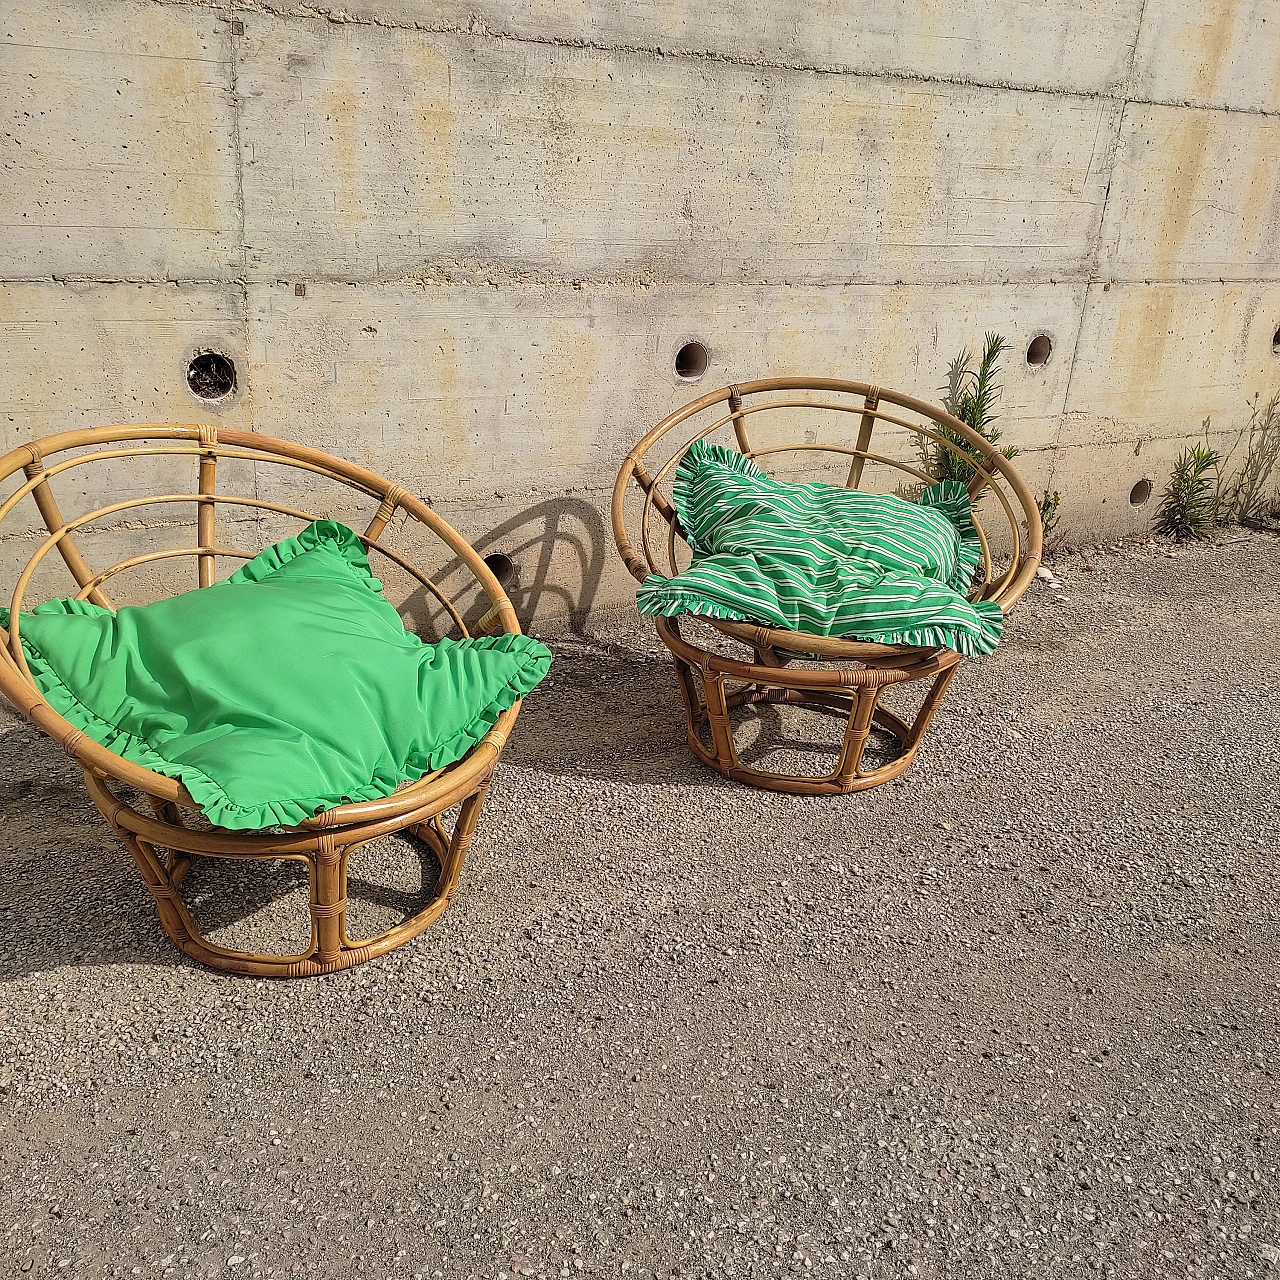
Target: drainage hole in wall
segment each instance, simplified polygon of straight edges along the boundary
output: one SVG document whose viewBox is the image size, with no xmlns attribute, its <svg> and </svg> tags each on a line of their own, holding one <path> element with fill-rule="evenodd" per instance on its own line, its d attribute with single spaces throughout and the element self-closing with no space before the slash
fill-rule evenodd
<svg viewBox="0 0 1280 1280">
<path fill-rule="evenodd" d="M 1138 481 L 1131 490 L 1129 497 L 1130 504 L 1134 507 L 1143 507 L 1149 500 L 1153 491 L 1153 486 L 1150 480 L 1145 478 Z"/>
<path fill-rule="evenodd" d="M 682 346 L 677 353 L 675 359 L 675 373 L 682 381 L 695 382 L 703 376 L 709 366 L 709 353 L 705 345 L 697 341 L 693 341 Z"/>
<path fill-rule="evenodd" d="M 187 382 L 190 389 L 198 398 L 207 401 L 217 401 L 230 396 L 236 388 L 237 380 L 234 362 L 229 357 L 217 352 L 210 351 L 200 353 L 193 357 L 187 368 Z"/>
<path fill-rule="evenodd" d="M 1035 337 L 1029 345 L 1026 357 L 1027 363 L 1032 366 L 1043 366 L 1049 360 L 1052 350 L 1052 342 L 1048 336 L 1043 334 Z"/>
<path fill-rule="evenodd" d="M 484 562 L 504 590 L 512 581 L 515 574 L 515 566 L 510 556 L 503 553 L 493 553 L 484 557 Z"/>
<path fill-rule="evenodd" d="M 1273 335 L 1272 348 L 1273 353 L 1280 354 L 1280 328 L 1278 328 Z"/>
</svg>

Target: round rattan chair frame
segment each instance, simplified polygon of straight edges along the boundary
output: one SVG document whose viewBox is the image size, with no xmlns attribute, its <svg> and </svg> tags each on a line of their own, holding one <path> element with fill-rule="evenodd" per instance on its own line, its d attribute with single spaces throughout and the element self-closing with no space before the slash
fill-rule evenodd
<svg viewBox="0 0 1280 1280">
<path fill-rule="evenodd" d="M 432 595 L 463 637 L 470 634 L 453 599 L 409 558 L 379 542 L 395 514 L 401 511 L 436 536 L 471 574 L 491 603 L 476 630 L 521 632 L 512 604 L 479 554 L 426 503 L 378 474 L 314 448 L 250 432 L 186 424 L 139 424 L 66 432 L 38 440 L 0 457 L 0 481 L 22 472 L 26 478 L 0 505 L 0 523 L 29 496 L 49 533 L 23 568 L 11 598 L 10 631 L 0 630 L 0 691 L 33 723 L 56 739 L 82 766 L 90 797 L 134 858 L 168 935 L 185 954 L 216 968 L 259 977 L 307 977 L 352 967 L 411 941 L 442 914 L 456 890 L 494 768 L 520 711 L 517 702 L 462 760 L 381 798 L 336 806 L 294 827 L 246 833 L 187 825 L 198 809 L 181 783 L 129 762 L 87 737 L 52 710 L 30 675 L 21 643 L 19 610 L 36 568 L 55 548 L 80 587 L 78 598 L 115 608 L 103 585 L 121 571 L 174 558 L 195 558 L 199 588 L 213 584 L 218 558 L 248 560 L 256 552 L 218 545 L 215 514 L 222 506 L 239 506 L 309 522 L 319 515 L 256 497 L 221 495 L 216 488 L 219 459 L 288 466 L 348 486 L 377 505 L 361 539 L 367 550 L 386 556 Z M 203 936 L 182 896 L 183 883 L 196 860 L 203 858 L 291 861 L 306 864 L 309 884 L 311 935 L 308 950 L 288 955 L 241 951 L 219 945 Z M 431 899 L 411 917 L 371 937 L 351 937 L 348 929 L 347 868 L 353 852 L 388 834 L 425 844 L 440 866 Z M 197 464 L 197 492 L 144 496 L 111 503 L 70 521 L 64 519 L 50 483 L 63 472 L 104 460 L 189 457 Z M 131 556 L 96 574 L 88 565 L 74 535 L 84 527 L 142 507 L 194 504 L 198 545 Z M 141 793 L 149 814 L 121 796 L 121 788 Z"/>
<path fill-rule="evenodd" d="M 751 654 L 737 659 L 694 642 L 681 618 L 655 618 L 657 633 L 673 656 L 685 712 L 688 745 L 699 760 L 732 780 L 795 794 L 845 794 L 880 785 L 901 775 L 913 762 L 924 734 L 957 671 L 961 655 L 948 649 L 929 649 L 813 635 L 747 622 L 699 619 Z M 613 533 L 622 561 L 637 580 L 679 573 L 678 544 L 688 549 L 669 492 L 676 465 L 695 441 L 730 430 L 738 451 L 757 462 L 780 454 L 814 452 L 848 457 L 847 488 L 861 488 L 870 463 L 904 473 L 916 485 L 935 481 L 922 468 L 871 449 L 878 424 L 911 432 L 917 444 L 944 449 L 976 466 L 968 489 L 974 504 L 984 492 L 994 494 L 1009 535 L 1008 567 L 999 568 L 977 510 L 974 515 L 983 557 L 970 598 L 995 601 L 1006 614 L 1032 582 L 1042 556 L 1042 525 L 1038 502 L 1007 457 L 957 418 L 924 401 L 870 384 L 838 378 L 764 378 L 713 390 L 665 417 L 626 455 L 611 496 Z M 771 772 L 745 764 L 735 741 L 733 712 L 741 706 L 790 702 L 838 714 L 846 722 L 833 772 L 824 776 Z M 752 447 L 755 415 L 780 410 L 855 415 L 859 424 L 854 445 L 802 440 Z M 928 683 L 922 702 L 908 722 L 881 702 L 886 689 L 916 681 Z M 873 727 L 889 732 L 899 743 L 899 753 L 887 763 L 864 765 L 864 755 Z M 649 457 L 659 443 L 692 421 L 697 429 L 656 466 Z M 639 550 L 633 545 L 628 522 L 636 519 L 632 495 L 639 497 Z M 655 522 L 665 524 L 665 536 L 655 542 Z M 814 660 L 816 665 L 792 666 L 797 660 Z M 693 422 L 705 413 L 713 420 Z"/>
</svg>

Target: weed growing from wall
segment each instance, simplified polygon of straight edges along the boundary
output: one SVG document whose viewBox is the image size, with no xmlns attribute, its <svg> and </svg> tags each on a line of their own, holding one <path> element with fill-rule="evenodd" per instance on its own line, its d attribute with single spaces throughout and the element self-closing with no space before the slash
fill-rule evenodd
<svg viewBox="0 0 1280 1280">
<path fill-rule="evenodd" d="M 1044 543 L 1047 548 L 1059 522 L 1060 493 L 1046 488 L 1038 504 L 1041 518 Z"/>
<path fill-rule="evenodd" d="M 1219 522 L 1222 506 L 1221 455 L 1206 444 L 1197 444 L 1193 446 L 1184 446 L 1162 495 L 1156 523 L 1157 531 L 1181 541 L 1209 538 Z"/>
<path fill-rule="evenodd" d="M 1280 511 L 1280 473 L 1276 470 L 1280 462 L 1280 391 L 1276 391 L 1264 406 L 1256 395 L 1251 405 L 1246 452 L 1238 473 L 1226 490 L 1225 503 L 1229 517 L 1244 525 L 1258 525 Z"/>
</svg>

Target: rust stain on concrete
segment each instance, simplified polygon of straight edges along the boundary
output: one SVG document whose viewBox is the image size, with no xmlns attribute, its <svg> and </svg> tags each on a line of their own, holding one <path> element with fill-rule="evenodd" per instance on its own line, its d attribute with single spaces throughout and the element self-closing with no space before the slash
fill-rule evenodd
<svg viewBox="0 0 1280 1280">
<path fill-rule="evenodd" d="M 795 124 L 799 145 L 792 160 L 787 223 L 787 241 L 792 247 L 826 243 L 847 233 L 865 219 L 871 172 L 884 164 L 880 152 L 883 141 L 876 104 L 852 89 L 840 96 L 807 101 L 797 114 Z"/>
<path fill-rule="evenodd" d="M 1233 41 L 1235 16 L 1234 4 L 1211 1 L 1205 4 L 1203 12 L 1204 21 L 1186 28 L 1189 33 L 1195 33 L 1191 40 L 1193 52 L 1187 63 L 1193 70 L 1194 95 L 1203 100 L 1212 100 L 1222 73 L 1223 63 Z"/>
<path fill-rule="evenodd" d="M 367 221 L 366 202 L 361 173 L 360 140 L 361 133 L 359 77 L 357 68 L 345 49 L 334 48 L 332 75 L 319 95 L 319 105 L 324 113 L 324 119 L 320 123 L 333 147 L 334 215 L 338 225 L 348 230 L 359 228 Z"/>
<path fill-rule="evenodd" d="M 889 172 L 887 221 L 888 238 L 901 251 L 919 244 L 922 225 L 928 216 L 938 183 L 939 155 L 935 137 L 935 128 L 938 116 L 938 98 L 931 92 L 904 94 L 904 100 L 890 122 L 892 154 Z"/>
<path fill-rule="evenodd" d="M 153 136 L 165 194 L 163 213 L 165 219 L 183 227 L 215 229 L 221 225 L 217 197 L 218 176 L 222 170 L 215 133 L 202 122 L 218 119 L 221 114 L 214 99 L 217 91 L 206 81 L 207 67 L 175 57 L 147 60 L 145 76 L 139 81 L 149 111 L 160 123 Z"/>
<path fill-rule="evenodd" d="M 540 375 L 549 401 L 545 413 L 545 437 L 550 455 L 559 465 L 576 467 L 587 463 L 596 438 L 597 413 L 592 412 L 602 364 L 602 345 L 598 339 L 570 320 L 557 320 L 548 325 L 543 369 Z"/>
<path fill-rule="evenodd" d="M 411 111 L 419 143 L 418 174 L 422 185 L 418 207 L 425 214 L 440 216 L 452 213 L 454 206 L 453 182 L 456 160 L 456 114 L 452 101 L 452 82 L 451 69 L 447 59 L 424 41 L 415 41 L 408 46 L 415 88 Z"/>
<path fill-rule="evenodd" d="M 1180 113 L 1159 152 L 1157 164 L 1150 173 L 1149 182 L 1162 188 L 1163 196 L 1154 236 L 1153 255 L 1154 273 L 1157 278 L 1172 279 L 1181 274 L 1184 245 L 1201 203 L 1207 196 L 1200 189 L 1206 166 L 1214 152 L 1217 132 L 1215 120 L 1201 112 Z"/>
<path fill-rule="evenodd" d="M 1096 346 L 1107 354 L 1107 368 L 1090 372 L 1095 405 L 1117 420 L 1140 424 L 1157 423 L 1163 430 L 1195 432 L 1206 414 L 1234 413 L 1251 388 L 1239 365 L 1247 310 L 1248 287 L 1190 290 L 1178 285 L 1127 288 L 1121 293 L 1112 338 L 1102 329 Z"/>
<path fill-rule="evenodd" d="M 438 432 L 440 436 L 442 460 L 446 468 L 461 468 L 470 460 L 469 409 L 462 391 L 457 340 L 448 327 L 440 327 L 428 335 L 423 351 L 424 367 L 430 379 L 430 385 L 426 394 L 417 398 L 429 400 L 428 419 L 425 425 L 428 438 Z"/>
<path fill-rule="evenodd" d="M 1256 124 L 1249 137 L 1248 177 L 1237 188 L 1242 198 L 1240 233 L 1237 243 L 1240 253 L 1252 256 L 1261 270 L 1274 263 L 1280 254 L 1280 126 L 1268 122 Z"/>
<path fill-rule="evenodd" d="M 1179 302 L 1176 292 L 1166 289 L 1127 289 L 1121 294 L 1113 341 L 1108 349 L 1109 365 L 1107 382 L 1120 405 L 1107 407 L 1121 414 L 1143 416 L 1149 412 L 1152 393 L 1164 376 L 1165 350 L 1174 332 L 1174 321 Z"/>
</svg>

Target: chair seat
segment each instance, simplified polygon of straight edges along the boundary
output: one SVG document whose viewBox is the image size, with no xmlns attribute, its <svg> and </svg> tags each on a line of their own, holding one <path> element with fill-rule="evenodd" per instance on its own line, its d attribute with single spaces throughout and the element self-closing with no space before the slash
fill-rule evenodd
<svg viewBox="0 0 1280 1280">
<path fill-rule="evenodd" d="M 829 378 L 774 378 L 736 384 L 707 393 L 664 418 L 627 454 L 613 488 L 612 517 L 615 542 L 626 569 L 642 584 L 653 574 L 674 578 L 691 554 L 676 507 L 673 478 L 681 460 L 699 440 L 730 442 L 743 457 L 760 464 L 787 456 L 841 467 L 840 482 L 856 489 L 887 473 L 883 492 L 903 482 L 929 486 L 936 479 L 920 467 L 921 451 L 944 448 L 972 463 L 973 479 L 967 486 L 982 557 L 970 599 L 993 602 L 1006 614 L 1027 589 L 1040 562 L 1043 534 L 1038 503 L 1008 458 L 962 422 L 925 401 L 867 383 Z M 673 656 L 682 697 L 689 748 L 699 760 L 731 779 L 776 790 L 802 794 L 843 794 L 874 787 L 899 776 L 913 763 L 926 729 L 960 666 L 960 654 L 950 649 L 888 644 L 801 632 L 758 623 L 686 616 L 654 618 L 658 634 Z M 805 706 L 839 714 L 843 721 L 832 771 L 819 775 L 762 769 L 744 759 L 738 730 L 745 711 L 770 704 Z M 887 762 L 869 763 L 866 746 L 875 729 L 897 740 L 898 753 Z M 1001 521 L 998 544 L 1009 565 L 999 571 L 984 520 L 993 510 Z M 801 413 L 807 429 L 801 439 L 784 435 Z M 875 448 L 876 428 L 889 428 L 889 444 Z M 695 639 L 695 624 L 711 629 L 706 640 Z M 827 423 L 826 435 L 812 428 L 818 420 Z M 913 442 L 905 457 L 901 439 Z"/>
<path fill-rule="evenodd" d="M 181 782 L 110 751 L 56 712 L 31 675 L 19 635 L 0 631 L 0 692 L 82 764 L 91 798 L 127 847 L 152 894 L 165 931 L 185 953 L 217 968 L 258 976 L 306 976 L 351 967 L 409 941 L 439 916 L 455 891 L 478 821 L 489 778 L 519 715 L 519 701 L 510 706 L 460 760 L 410 781 L 391 793 L 333 807 L 294 824 L 242 831 L 212 828 L 194 821 L 195 802 Z M 468 636 L 463 609 L 412 557 L 388 544 L 387 532 L 397 511 L 429 534 L 446 561 L 463 567 L 471 583 L 465 608 L 484 614 L 486 629 L 521 634 L 511 603 L 479 554 L 422 500 L 365 468 L 314 448 L 249 432 L 181 424 L 139 424 L 61 433 L 15 449 L 0 460 L 0 479 L 18 482 L 0 505 L 0 523 L 30 503 L 49 533 L 19 572 L 9 605 L 16 618 L 38 570 L 55 552 L 80 588 L 77 597 L 109 611 L 114 607 L 109 588 L 120 573 L 162 570 L 170 561 L 194 560 L 198 586 L 212 586 L 218 560 L 247 561 L 258 553 L 220 542 L 217 515 L 230 508 L 307 525 L 324 515 L 260 495 L 285 468 L 314 489 L 317 478 L 337 483 L 371 508 L 361 545 L 409 577 L 433 606 L 441 627 Z M 294 955 L 247 952 L 218 945 L 203 935 L 182 897 L 183 884 L 195 860 L 210 858 L 301 861 L 309 868 L 311 945 Z M 364 843 L 395 834 L 430 850 L 440 870 L 416 912 L 394 927 L 369 938 L 352 938 L 347 927 L 348 860 Z M 100 474 L 99 492 L 119 491 L 120 469 L 155 461 L 170 475 L 183 461 L 194 467 L 196 483 L 188 493 L 142 493 L 66 518 L 54 493 L 68 471 L 67 493 L 94 492 L 93 474 Z M 180 545 L 141 551 L 95 572 L 77 536 L 128 519 L 147 507 L 164 513 Z M 255 475 L 255 494 L 235 495 L 219 491 L 219 471 Z M 128 788 L 142 795 L 141 806 L 128 797 Z"/>
</svg>

